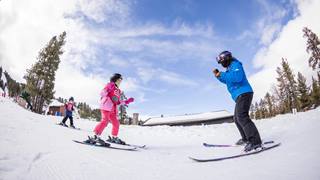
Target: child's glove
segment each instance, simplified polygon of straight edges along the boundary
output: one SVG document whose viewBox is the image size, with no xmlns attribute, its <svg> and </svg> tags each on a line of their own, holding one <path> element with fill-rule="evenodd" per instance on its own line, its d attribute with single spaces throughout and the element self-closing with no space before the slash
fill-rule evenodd
<svg viewBox="0 0 320 180">
<path fill-rule="evenodd" d="M 130 97 L 132 98 L 127 99 L 125 102 L 126 105 L 131 104 L 129 103 L 134 102 L 134 98 Z"/>
</svg>

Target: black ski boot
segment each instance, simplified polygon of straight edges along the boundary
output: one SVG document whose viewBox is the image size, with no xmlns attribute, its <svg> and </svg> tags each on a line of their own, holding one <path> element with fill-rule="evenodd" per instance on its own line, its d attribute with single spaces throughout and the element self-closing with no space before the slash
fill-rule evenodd
<svg viewBox="0 0 320 180">
<path fill-rule="evenodd" d="M 76 127 L 74 125 L 70 125 L 70 128 L 76 129 Z"/>
<path fill-rule="evenodd" d="M 260 144 L 254 144 L 250 142 L 248 142 L 244 148 L 244 152 L 249 152 L 253 150 L 258 150 L 256 149 L 262 148 L 261 142 Z"/>
<path fill-rule="evenodd" d="M 119 138 L 117 137 L 110 137 L 109 135 L 109 139 L 107 141 L 117 144 L 124 145 L 126 145 L 126 143 Z"/>
<path fill-rule="evenodd" d="M 66 127 L 68 127 L 65 123 L 61 122 L 58 124 Z"/>
<path fill-rule="evenodd" d="M 96 144 L 101 146 L 105 146 L 109 147 L 110 145 L 111 144 L 107 143 L 99 137 L 96 135 L 95 135 L 92 137 L 88 136 L 88 140 L 84 141 L 86 143 L 92 144 Z"/>
<path fill-rule="evenodd" d="M 241 138 L 242 139 L 240 139 L 234 144 L 239 145 L 245 145 L 249 142 L 248 141 Z"/>
</svg>

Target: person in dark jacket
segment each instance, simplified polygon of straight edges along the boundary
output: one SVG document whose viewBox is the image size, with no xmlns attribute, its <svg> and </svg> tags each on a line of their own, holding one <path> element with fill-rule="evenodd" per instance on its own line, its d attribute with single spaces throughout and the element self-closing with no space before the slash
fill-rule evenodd
<svg viewBox="0 0 320 180">
<path fill-rule="evenodd" d="M 30 109 L 32 112 L 33 107 L 30 102 L 30 95 L 27 91 L 23 91 L 20 96 L 22 98 L 27 102 L 27 109 Z"/>
<path fill-rule="evenodd" d="M 241 139 L 235 144 L 240 145 L 245 145 L 244 151 L 248 152 L 261 147 L 261 139 L 258 130 L 252 120 L 250 119 L 249 112 L 253 96 L 253 90 L 247 79 L 241 62 L 232 56 L 231 52 L 227 51 L 222 51 L 217 58 L 217 62 L 223 66 L 227 70 L 225 72 L 221 72 L 217 69 L 214 69 L 213 72 L 215 76 L 222 83 L 226 84 L 227 88 L 233 99 L 236 102 L 234 114 L 234 120 L 237 127 L 240 133 Z"/>
<path fill-rule="evenodd" d="M 60 124 L 59 122 L 59 125 L 62 125 L 67 127 L 69 127 L 65 124 L 68 118 L 70 119 L 70 126 L 71 128 L 75 128 L 74 123 L 73 125 L 73 120 L 72 111 L 74 111 L 74 98 L 72 97 L 70 97 L 68 102 L 65 105 L 65 116 Z"/>
</svg>

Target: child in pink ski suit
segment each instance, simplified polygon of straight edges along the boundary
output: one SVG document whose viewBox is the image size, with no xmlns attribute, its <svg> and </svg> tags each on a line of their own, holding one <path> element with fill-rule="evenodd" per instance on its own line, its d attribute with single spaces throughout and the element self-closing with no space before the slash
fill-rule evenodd
<svg viewBox="0 0 320 180">
<path fill-rule="evenodd" d="M 120 100 L 121 91 L 119 88 L 119 86 L 122 80 L 122 78 L 121 74 L 116 73 L 110 78 L 110 82 L 104 87 L 100 94 L 101 96 L 100 102 L 101 120 L 96 126 L 94 129 L 95 136 L 91 139 L 97 139 L 102 133 L 105 128 L 110 121 L 112 125 L 112 137 L 110 137 L 108 141 L 120 144 L 125 144 L 125 142 L 118 138 L 119 126 L 119 121 L 117 117 L 118 111 L 118 110 L 117 106 L 121 104 L 126 104 L 126 105 L 134 101 L 134 98 L 129 98 L 128 100 L 122 101 Z"/>
</svg>

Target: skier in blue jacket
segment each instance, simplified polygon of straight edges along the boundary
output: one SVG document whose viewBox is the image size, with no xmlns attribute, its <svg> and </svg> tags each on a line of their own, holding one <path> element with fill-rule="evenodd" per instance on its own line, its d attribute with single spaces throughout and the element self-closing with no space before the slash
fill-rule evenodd
<svg viewBox="0 0 320 180">
<path fill-rule="evenodd" d="M 252 121 L 249 116 L 249 111 L 251 104 L 253 96 L 253 91 L 247 79 L 243 68 L 242 63 L 232 56 L 231 52 L 227 51 L 222 51 L 217 58 L 217 62 L 223 66 L 227 70 L 225 72 L 221 72 L 217 69 L 214 69 L 213 72 L 215 76 L 221 82 L 227 85 L 227 88 L 233 99 L 236 102 L 234 114 L 234 120 L 237 127 L 241 135 L 241 139 L 235 144 L 239 145 L 245 145 L 244 151 L 248 152 L 255 149 L 261 147 L 261 139 L 258 130 L 255 125 Z"/>
</svg>

